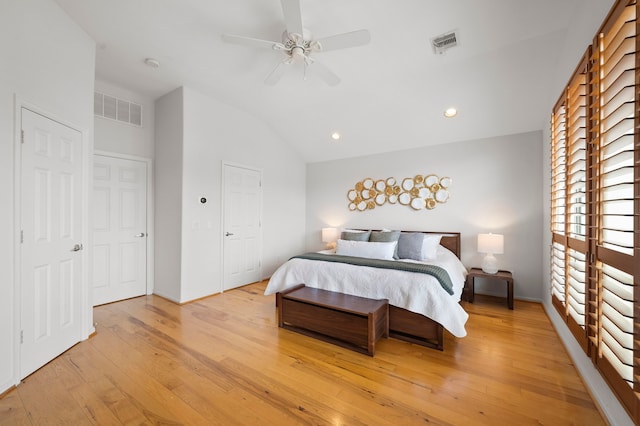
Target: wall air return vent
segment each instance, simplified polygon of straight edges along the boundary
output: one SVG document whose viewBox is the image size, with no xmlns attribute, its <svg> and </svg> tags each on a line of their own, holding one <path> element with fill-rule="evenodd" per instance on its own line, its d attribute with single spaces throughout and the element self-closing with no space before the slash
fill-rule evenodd
<svg viewBox="0 0 640 426">
<path fill-rule="evenodd" d="M 459 40 L 457 31 L 455 30 L 437 36 L 430 39 L 433 51 L 436 54 L 443 54 L 449 49 L 454 47 L 458 45 Z"/>
<path fill-rule="evenodd" d="M 97 92 L 94 92 L 94 114 L 100 117 L 118 121 L 140 127 L 142 124 L 142 106 L 138 104 L 125 100 L 119 99 L 109 95 Z"/>
</svg>

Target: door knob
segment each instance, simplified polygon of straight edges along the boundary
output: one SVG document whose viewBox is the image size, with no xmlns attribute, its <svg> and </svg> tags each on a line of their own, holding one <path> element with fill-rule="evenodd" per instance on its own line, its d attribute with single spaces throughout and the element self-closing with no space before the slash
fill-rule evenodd
<svg viewBox="0 0 640 426">
<path fill-rule="evenodd" d="M 140 233 L 135 235 L 133 236 L 135 237 L 145 237 L 145 233 Z"/>
<path fill-rule="evenodd" d="M 83 250 L 83 245 L 81 244 L 75 244 L 71 251 L 75 252 Z"/>
<path fill-rule="evenodd" d="M 225 236 L 232 236 L 235 234 L 228 232 L 227 233 L 226 231 Z"/>
</svg>

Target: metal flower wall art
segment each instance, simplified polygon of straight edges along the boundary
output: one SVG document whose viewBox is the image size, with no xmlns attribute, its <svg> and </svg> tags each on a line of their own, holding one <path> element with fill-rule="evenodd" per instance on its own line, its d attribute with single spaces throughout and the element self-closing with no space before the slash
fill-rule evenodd
<svg viewBox="0 0 640 426">
<path fill-rule="evenodd" d="M 441 177 L 431 174 L 426 176 L 421 175 L 405 178 L 400 182 L 392 177 L 386 179 L 376 180 L 368 178 L 356 183 L 354 188 L 349 190 L 347 194 L 349 211 L 360 211 L 371 210 L 386 204 L 397 204 L 409 206 L 415 210 L 433 209 L 440 203 L 445 203 L 449 198 L 449 189 L 453 180 L 449 177 Z"/>
</svg>

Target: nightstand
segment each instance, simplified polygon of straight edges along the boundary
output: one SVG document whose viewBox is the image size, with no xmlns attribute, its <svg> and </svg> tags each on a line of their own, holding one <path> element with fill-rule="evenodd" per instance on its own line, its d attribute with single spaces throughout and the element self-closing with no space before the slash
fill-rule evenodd
<svg viewBox="0 0 640 426">
<path fill-rule="evenodd" d="M 494 274 L 486 273 L 479 268 L 471 268 L 468 273 L 466 279 L 466 289 L 469 303 L 473 303 L 474 297 L 474 281 L 476 277 L 485 278 L 489 280 L 493 280 L 498 281 L 498 280 L 505 281 L 507 285 L 507 300 L 509 309 L 513 309 L 513 290 L 514 283 L 512 273 L 508 271 L 501 270 Z"/>
</svg>

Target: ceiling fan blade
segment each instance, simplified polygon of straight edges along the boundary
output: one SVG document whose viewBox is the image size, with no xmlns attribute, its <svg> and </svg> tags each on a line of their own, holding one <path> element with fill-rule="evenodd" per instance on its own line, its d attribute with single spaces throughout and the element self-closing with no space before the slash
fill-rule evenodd
<svg viewBox="0 0 640 426">
<path fill-rule="evenodd" d="M 274 69 L 269 73 L 265 79 L 265 84 L 273 86 L 280 80 L 286 71 L 288 66 L 291 62 L 290 58 L 286 58 L 278 63 Z"/>
<path fill-rule="evenodd" d="M 236 44 L 240 45 L 253 47 L 266 48 L 274 50 L 281 50 L 285 49 L 283 43 L 242 36 L 236 35 L 226 34 L 222 34 L 221 39 L 228 43 Z"/>
<path fill-rule="evenodd" d="M 326 51 L 359 46 L 369 43 L 371 39 L 369 31 L 365 29 L 351 32 L 334 35 L 316 40 L 319 45 L 319 51 Z"/>
<path fill-rule="evenodd" d="M 309 71 L 317 75 L 330 86 L 335 86 L 341 81 L 339 77 L 328 68 L 320 62 L 314 59 L 309 65 Z"/>
<path fill-rule="evenodd" d="M 301 0 L 281 0 L 282 5 L 285 23 L 287 32 L 296 34 L 303 35 L 303 29 L 301 9 Z"/>
</svg>

